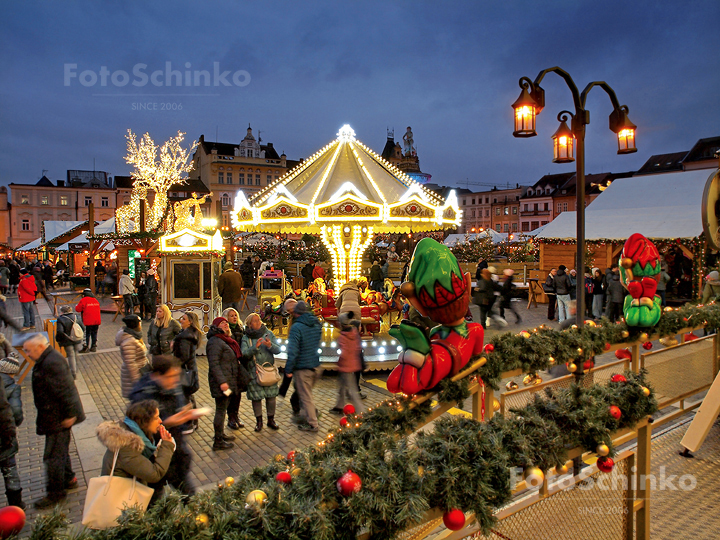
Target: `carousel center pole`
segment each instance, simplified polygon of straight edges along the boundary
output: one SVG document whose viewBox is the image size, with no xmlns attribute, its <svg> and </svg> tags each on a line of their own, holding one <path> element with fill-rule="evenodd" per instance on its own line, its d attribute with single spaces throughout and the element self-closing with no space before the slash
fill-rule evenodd
<svg viewBox="0 0 720 540">
<path fill-rule="evenodd" d="M 321 227 L 321 239 L 331 254 L 333 263 L 334 288 L 339 290 L 342 285 L 353 279 L 358 279 L 362 273 L 362 256 L 372 241 L 373 235 L 373 227 L 356 224 L 334 224 Z"/>
</svg>

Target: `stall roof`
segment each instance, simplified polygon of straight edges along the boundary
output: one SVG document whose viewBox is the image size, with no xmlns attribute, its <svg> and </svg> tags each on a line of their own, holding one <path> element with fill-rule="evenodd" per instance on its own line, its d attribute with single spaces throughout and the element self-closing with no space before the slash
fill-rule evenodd
<svg viewBox="0 0 720 540">
<path fill-rule="evenodd" d="M 590 240 L 625 240 L 630 234 L 640 233 L 649 238 L 696 238 L 702 233 L 701 204 L 706 181 L 719 171 L 705 169 L 663 174 L 638 176 L 616 180 L 585 209 L 585 239 Z M 576 239 L 576 211 L 562 213 L 545 227 L 536 239 Z"/>
<path fill-rule="evenodd" d="M 38 238 L 16 249 L 15 251 L 30 251 L 38 249 L 42 243 L 42 238 Z"/>
<path fill-rule="evenodd" d="M 55 239 L 66 234 L 76 228 L 88 223 L 86 219 L 85 221 L 43 221 L 43 228 L 44 232 L 42 238 L 44 244 L 50 243 Z"/>
<path fill-rule="evenodd" d="M 471 233 L 467 235 L 467 238 L 472 241 L 488 237 L 496 244 L 506 240 L 508 234 L 500 233 L 492 229 L 487 229 L 478 233 Z M 453 246 L 457 244 L 466 243 L 466 234 L 458 233 L 460 234 L 449 234 L 443 243 L 447 246 Z"/>
<path fill-rule="evenodd" d="M 89 247 L 89 242 L 87 238 L 87 233 L 82 233 L 82 234 L 66 243 L 56 248 L 56 251 L 60 251 L 65 252 L 70 251 L 70 244 L 88 244 Z M 104 251 L 111 251 L 115 249 L 113 242 L 107 242 L 104 247 Z"/>
</svg>

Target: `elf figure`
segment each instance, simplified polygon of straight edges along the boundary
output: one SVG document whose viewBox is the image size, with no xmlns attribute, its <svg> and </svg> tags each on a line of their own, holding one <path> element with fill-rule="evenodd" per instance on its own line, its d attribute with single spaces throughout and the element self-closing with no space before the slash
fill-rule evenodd
<svg viewBox="0 0 720 540">
<path fill-rule="evenodd" d="M 480 357 L 483 349 L 483 329 L 480 324 L 466 322 L 465 317 L 470 301 L 472 285 L 470 273 L 462 273 L 456 258 L 447 247 L 430 238 L 424 238 L 416 246 L 410 265 L 407 282 L 402 284 L 401 292 L 415 309 L 438 324 L 427 335 L 421 327 L 405 320 L 390 329 L 390 334 L 398 340 L 405 350 L 399 355 L 399 365 L 391 372 L 386 386 L 390 392 L 411 395 L 434 387 L 444 378 L 459 373 L 472 359 Z"/>
<path fill-rule="evenodd" d="M 659 252 L 654 244 L 641 234 L 635 233 L 628 238 L 624 245 L 620 262 L 620 275 L 622 284 L 626 287 L 629 293 L 625 298 L 623 309 L 625 319 L 627 326 L 648 327 L 654 327 L 659 321 L 662 313 L 660 297 L 656 295 L 657 285 L 660 274 L 661 265 Z"/>
</svg>

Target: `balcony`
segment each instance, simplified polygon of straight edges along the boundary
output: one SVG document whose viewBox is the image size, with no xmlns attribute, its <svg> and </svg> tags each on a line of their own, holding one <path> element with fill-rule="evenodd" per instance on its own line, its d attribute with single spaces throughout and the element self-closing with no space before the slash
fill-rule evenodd
<svg viewBox="0 0 720 540">
<path fill-rule="evenodd" d="M 542 216 L 550 216 L 552 212 L 548 209 L 549 210 L 535 210 L 521 211 L 520 214 L 521 217 Z"/>
</svg>

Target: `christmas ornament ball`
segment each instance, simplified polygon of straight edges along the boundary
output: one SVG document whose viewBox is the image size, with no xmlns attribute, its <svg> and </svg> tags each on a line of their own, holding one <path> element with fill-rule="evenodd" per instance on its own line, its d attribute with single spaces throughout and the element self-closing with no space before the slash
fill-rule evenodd
<svg viewBox="0 0 720 540">
<path fill-rule="evenodd" d="M 641 333 L 639 337 L 642 342 L 647 342 L 649 338 L 648 334 L 643 332 L 644 333 Z"/>
<path fill-rule="evenodd" d="M 275 462 L 281 462 L 287 458 L 281 454 L 276 454 L 274 457 Z"/>
<path fill-rule="evenodd" d="M 464 514 L 461 510 L 457 509 L 451 509 L 443 514 L 443 522 L 446 527 L 451 530 L 456 531 L 462 529 L 465 524 L 466 519 Z"/>
<path fill-rule="evenodd" d="M 267 497 L 266 493 L 261 490 L 253 490 L 247 495 L 246 500 L 246 504 L 253 506 L 260 506 L 267 501 Z"/>
<path fill-rule="evenodd" d="M 570 363 L 566 365 L 569 372 L 571 373 L 575 373 L 577 370 L 577 365 L 574 363 Z"/>
<path fill-rule="evenodd" d="M 289 452 L 288 451 L 287 458 L 290 461 L 294 461 L 296 455 L 296 451 L 293 450 Z"/>
<path fill-rule="evenodd" d="M 195 520 L 197 525 L 201 526 L 205 526 L 209 524 L 209 518 L 207 514 L 201 513 L 196 516 Z"/>
<path fill-rule="evenodd" d="M 362 486 L 362 482 L 359 476 L 350 470 L 337 481 L 337 488 L 339 493 L 344 496 L 349 496 L 360 491 Z"/>
<path fill-rule="evenodd" d="M 567 466 L 563 464 L 564 465 L 556 466 L 555 469 L 556 473 L 559 474 L 565 474 L 568 472 L 568 468 Z"/>
<path fill-rule="evenodd" d="M 555 364 L 555 360 L 552 356 L 548 358 L 548 363 L 549 365 L 553 365 Z"/>
<path fill-rule="evenodd" d="M 348 422 L 347 418 L 343 417 L 342 417 L 339 422 L 342 427 L 346 427 L 348 424 Z"/>
<path fill-rule="evenodd" d="M 302 470 L 298 467 L 293 466 L 290 470 L 290 472 L 291 476 L 296 477 L 297 477 L 300 475 L 301 471 Z"/>
<path fill-rule="evenodd" d="M 285 484 L 290 484 L 292 481 L 292 475 L 287 471 L 281 471 L 277 473 L 276 477 L 275 477 L 277 481 L 282 483 Z"/>
<path fill-rule="evenodd" d="M 590 327 L 596 327 L 597 325 L 594 321 L 590 320 L 586 320 L 584 324 Z"/>
<path fill-rule="evenodd" d="M 611 472 L 614 466 L 614 462 L 612 458 L 608 457 L 602 457 L 597 460 L 597 466 L 600 471 L 607 473 Z"/>
<path fill-rule="evenodd" d="M 20 532 L 25 525 L 26 521 L 26 516 L 24 511 L 20 508 L 16 506 L 8 506 L 0 509 L 0 538 L 4 539 Z"/>
<path fill-rule="evenodd" d="M 232 477 L 227 477 L 225 480 L 225 486 L 230 487 L 235 483 L 235 479 Z"/>
<path fill-rule="evenodd" d="M 493 344 L 486 344 L 484 348 L 484 351 L 487 353 L 493 352 L 494 350 L 495 349 Z"/>
<path fill-rule="evenodd" d="M 594 361 L 592 360 L 588 360 L 583 363 L 583 368 L 585 371 L 590 370 L 594 367 Z"/>
<path fill-rule="evenodd" d="M 343 409 L 343 414 L 348 415 L 350 415 L 355 414 L 356 410 L 353 404 L 346 404 Z"/>
<path fill-rule="evenodd" d="M 645 350 L 649 350 L 653 348 L 652 342 L 648 342 L 650 341 L 643 343 L 643 347 Z"/>
<path fill-rule="evenodd" d="M 494 412 L 498 412 L 500 409 L 500 401 L 495 398 L 493 398 L 493 410 Z"/>
<path fill-rule="evenodd" d="M 577 348 L 577 352 L 578 356 L 581 356 L 583 353 L 583 349 L 581 348 Z"/>
<path fill-rule="evenodd" d="M 611 345 L 608 341 L 606 344 L 605 342 L 605 351 L 609 351 L 611 347 Z"/>
<path fill-rule="evenodd" d="M 530 333 L 526 331 L 521 331 L 519 335 L 524 338 L 530 338 Z"/>
<path fill-rule="evenodd" d="M 621 333 L 621 336 L 624 338 L 628 338 L 629 336 L 629 332 L 625 330 L 624 329 Z"/>
<path fill-rule="evenodd" d="M 613 374 L 611 378 L 611 382 L 618 383 L 622 383 L 626 382 L 626 379 L 624 375 L 620 374 Z"/>
<path fill-rule="evenodd" d="M 618 419 L 620 419 L 622 415 L 620 408 L 614 405 L 613 405 L 611 406 L 610 407 L 610 414 L 613 418 Z"/>
<path fill-rule="evenodd" d="M 649 397 L 651 392 L 650 393 L 650 389 L 646 387 L 642 387 L 642 391 L 644 396 Z"/>
<path fill-rule="evenodd" d="M 531 467 L 526 469 L 524 475 L 527 486 L 536 487 L 542 484 L 544 480 L 544 473 L 540 468 L 536 467 Z"/>
<path fill-rule="evenodd" d="M 609 454 L 610 450 L 608 446 L 604 444 L 601 444 L 597 446 L 596 451 L 597 454 L 602 457 L 606 456 Z"/>
<path fill-rule="evenodd" d="M 418 466 L 418 476 L 422 478 L 424 476 L 425 472 L 424 467 L 422 466 Z"/>
</svg>

